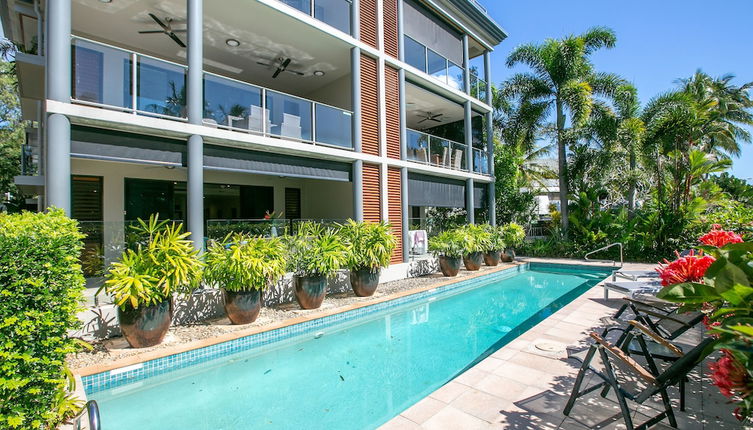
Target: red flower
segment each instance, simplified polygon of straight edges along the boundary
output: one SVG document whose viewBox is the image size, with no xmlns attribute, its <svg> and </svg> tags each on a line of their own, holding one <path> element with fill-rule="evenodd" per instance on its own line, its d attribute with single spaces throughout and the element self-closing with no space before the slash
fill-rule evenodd
<svg viewBox="0 0 753 430">
<path fill-rule="evenodd" d="M 706 245 L 721 247 L 729 243 L 740 243 L 744 241 L 741 236 L 731 231 L 724 231 L 719 224 L 714 224 L 709 232 L 699 238 L 700 242 Z"/>
<path fill-rule="evenodd" d="M 718 387 L 721 393 L 728 398 L 734 395 L 738 395 L 745 398 L 753 392 L 753 380 L 742 363 L 739 362 L 730 351 L 726 349 L 722 349 L 724 354 L 717 362 L 708 364 L 711 372 L 712 384 Z"/>
<path fill-rule="evenodd" d="M 713 257 L 705 255 L 695 255 L 692 249 L 688 256 L 681 257 L 676 253 L 678 258 L 674 261 L 670 262 L 665 259 L 665 265 L 660 264 L 660 267 L 656 269 L 660 276 L 662 285 L 665 286 L 688 282 L 698 282 L 702 281 L 706 271 L 711 264 L 716 260 Z"/>
</svg>

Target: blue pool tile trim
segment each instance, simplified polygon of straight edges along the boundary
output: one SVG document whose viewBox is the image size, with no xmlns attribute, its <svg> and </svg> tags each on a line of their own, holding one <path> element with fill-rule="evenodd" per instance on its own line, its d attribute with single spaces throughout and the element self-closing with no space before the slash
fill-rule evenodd
<svg viewBox="0 0 753 430">
<path fill-rule="evenodd" d="M 456 293 L 505 278 L 533 268 L 544 267 L 539 263 L 524 263 L 519 265 L 486 275 L 453 283 L 395 299 L 382 302 L 308 321 L 243 337 L 225 342 L 156 359 L 121 368 L 82 377 L 82 382 L 87 395 L 137 382 L 152 377 L 188 367 L 208 362 L 219 358 L 284 340 L 331 326 L 355 320 L 430 297 Z M 578 270 L 579 266 L 556 264 L 552 266 Z M 582 271 L 590 271 L 603 268 L 589 267 L 583 266 Z"/>
</svg>

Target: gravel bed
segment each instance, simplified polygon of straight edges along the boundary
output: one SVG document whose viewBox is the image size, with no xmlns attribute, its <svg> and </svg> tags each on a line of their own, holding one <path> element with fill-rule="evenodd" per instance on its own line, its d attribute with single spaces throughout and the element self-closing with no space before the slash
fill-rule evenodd
<svg viewBox="0 0 753 430">
<path fill-rule="evenodd" d="M 92 350 L 70 355 L 67 360 L 70 369 L 77 369 L 97 364 L 106 364 L 130 356 L 173 347 L 182 344 L 254 327 L 262 327 L 306 315 L 315 316 L 319 313 L 332 311 L 356 303 L 367 303 L 390 294 L 422 288 L 448 279 L 438 273 L 415 278 L 409 278 L 380 284 L 375 294 L 370 297 L 357 297 L 351 293 L 329 294 L 320 308 L 315 310 L 301 310 L 296 302 L 270 307 L 262 307 L 259 317 L 254 323 L 246 325 L 232 325 L 226 317 L 188 325 L 171 326 L 162 344 L 153 347 L 137 349 L 130 348 L 124 338 L 118 337 L 92 342 Z M 479 272 L 461 270 L 455 279 L 460 279 Z M 482 266 L 480 272 L 491 271 L 492 267 Z M 500 265 L 512 265 L 507 262 Z"/>
</svg>

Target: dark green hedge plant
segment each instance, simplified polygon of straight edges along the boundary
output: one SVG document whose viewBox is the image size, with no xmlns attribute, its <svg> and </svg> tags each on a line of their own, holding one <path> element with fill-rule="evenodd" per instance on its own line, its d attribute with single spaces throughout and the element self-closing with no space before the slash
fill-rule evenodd
<svg viewBox="0 0 753 430">
<path fill-rule="evenodd" d="M 80 323 L 76 317 L 83 299 L 84 278 L 78 260 L 82 247 L 82 236 L 75 221 L 67 218 L 62 211 L 56 210 L 45 214 L 28 212 L 12 215 L 0 214 L 0 429 L 54 429 L 79 407 L 71 394 L 71 378 L 65 367 L 65 356 L 77 350 L 80 342 L 67 336 L 68 331 L 77 329 Z"/>
</svg>

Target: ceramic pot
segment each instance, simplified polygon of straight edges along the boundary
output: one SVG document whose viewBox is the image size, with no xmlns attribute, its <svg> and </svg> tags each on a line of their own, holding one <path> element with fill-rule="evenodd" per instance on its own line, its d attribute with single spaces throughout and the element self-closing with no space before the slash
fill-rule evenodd
<svg viewBox="0 0 753 430">
<path fill-rule="evenodd" d="M 170 326 L 172 317 L 172 302 L 169 298 L 160 303 L 148 306 L 141 306 L 134 308 L 127 306 L 124 311 L 121 307 L 117 308 L 118 316 L 121 332 L 131 347 L 136 348 L 141 348 L 153 346 L 162 342 Z"/>
<path fill-rule="evenodd" d="M 491 251 L 484 254 L 484 261 L 487 266 L 496 266 L 499 264 L 501 256 L 501 251 Z"/>
<path fill-rule="evenodd" d="M 350 271 L 350 278 L 351 286 L 356 296 L 361 297 L 367 297 L 372 296 L 375 292 L 379 282 L 380 270 L 373 271 L 369 268 L 361 268 L 359 269 Z"/>
<path fill-rule="evenodd" d="M 461 259 L 460 257 L 455 257 L 439 256 L 439 262 L 440 268 L 444 276 L 453 277 L 457 275 L 460 267 Z"/>
<path fill-rule="evenodd" d="M 466 269 L 470 271 L 476 271 L 480 269 L 482 263 L 483 257 L 483 253 L 479 252 L 475 252 L 466 255 L 462 258 Z"/>
<path fill-rule="evenodd" d="M 223 288 L 224 306 L 226 314 L 232 323 L 236 325 L 248 324 L 254 322 L 257 318 L 261 309 L 261 299 L 262 295 L 261 290 L 252 289 L 241 291 L 229 291 Z"/>
<path fill-rule="evenodd" d="M 294 276 L 294 282 L 296 299 L 302 309 L 316 309 L 320 307 L 326 295 L 327 287 L 327 276 Z"/>
</svg>

